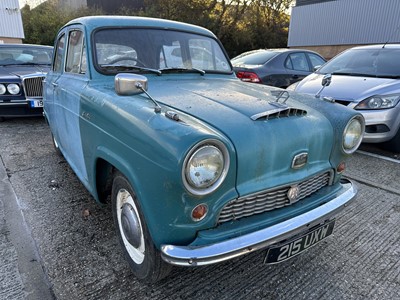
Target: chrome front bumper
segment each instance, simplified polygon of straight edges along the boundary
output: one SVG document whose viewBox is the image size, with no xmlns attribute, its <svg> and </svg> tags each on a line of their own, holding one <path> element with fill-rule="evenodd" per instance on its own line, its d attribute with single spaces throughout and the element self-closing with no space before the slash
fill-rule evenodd
<svg viewBox="0 0 400 300">
<path fill-rule="evenodd" d="M 258 250 L 263 249 L 286 239 L 290 238 L 330 219 L 356 198 L 357 188 L 351 181 L 342 178 L 342 183 L 344 191 L 335 198 L 328 202 L 314 209 L 296 217 L 261 230 L 214 244 L 194 247 L 195 246 L 185 246 L 161 245 L 161 257 L 169 264 L 182 266 L 196 266 L 207 265 L 231 259 Z"/>
</svg>

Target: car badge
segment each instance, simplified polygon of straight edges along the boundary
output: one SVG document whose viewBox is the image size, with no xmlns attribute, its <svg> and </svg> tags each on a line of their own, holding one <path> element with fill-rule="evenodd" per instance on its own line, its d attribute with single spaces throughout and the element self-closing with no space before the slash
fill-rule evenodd
<svg viewBox="0 0 400 300">
<path fill-rule="evenodd" d="M 289 200 L 290 204 L 292 204 L 298 201 L 299 200 L 298 198 L 300 193 L 300 189 L 298 185 L 293 185 L 295 186 L 291 186 L 287 193 L 287 196 Z"/>
<path fill-rule="evenodd" d="M 295 156 L 292 161 L 292 166 L 290 166 L 294 169 L 299 169 L 306 165 L 308 161 L 308 154 L 306 151 Z"/>
</svg>

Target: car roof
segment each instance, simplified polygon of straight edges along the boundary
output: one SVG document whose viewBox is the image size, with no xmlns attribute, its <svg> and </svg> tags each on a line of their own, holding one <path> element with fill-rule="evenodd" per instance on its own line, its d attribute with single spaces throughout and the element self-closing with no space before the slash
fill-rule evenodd
<svg viewBox="0 0 400 300">
<path fill-rule="evenodd" d="M 313 51 L 304 49 L 286 48 L 271 48 L 269 49 L 258 49 L 245 52 L 242 54 L 261 52 L 277 52 L 281 53 L 288 52 L 299 52 L 297 51 L 311 52 L 316 53 Z"/>
<path fill-rule="evenodd" d="M 210 36 L 215 38 L 215 35 L 210 31 L 202 27 L 186 23 L 162 19 L 156 18 L 143 17 L 127 16 L 89 16 L 72 20 L 66 24 L 63 28 L 71 25 L 78 24 L 84 25 L 88 29 L 91 31 L 97 28 L 106 27 L 128 27 L 159 28 L 180 30 L 187 31 L 204 35 Z"/>
<path fill-rule="evenodd" d="M 380 49 L 385 48 L 396 49 L 400 49 L 400 44 L 373 44 L 375 45 L 371 45 L 357 46 L 349 49 Z"/>
</svg>

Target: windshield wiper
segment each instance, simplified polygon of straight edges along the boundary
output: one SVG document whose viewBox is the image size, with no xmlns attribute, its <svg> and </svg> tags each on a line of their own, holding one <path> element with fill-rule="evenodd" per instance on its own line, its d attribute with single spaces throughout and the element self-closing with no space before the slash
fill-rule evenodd
<svg viewBox="0 0 400 300">
<path fill-rule="evenodd" d="M 158 70 L 164 73 L 165 72 L 189 72 L 194 71 L 200 73 L 202 75 L 204 75 L 206 72 L 204 70 L 196 68 L 191 68 L 173 67 L 168 67 L 170 68 L 165 68 Z"/>
<path fill-rule="evenodd" d="M 116 65 L 109 64 L 102 64 L 104 65 L 100 65 L 100 67 L 109 70 L 124 71 L 133 70 L 142 71 L 146 71 L 150 72 L 155 73 L 158 75 L 161 75 L 162 73 L 160 70 L 149 68 L 137 66 Z"/>
<path fill-rule="evenodd" d="M 27 66 L 44 65 L 50 65 L 50 63 L 37 63 L 29 62 L 25 62 L 23 63 L 14 63 L 6 64 L 2 64 L 2 66 Z"/>
<path fill-rule="evenodd" d="M 381 78 L 396 79 L 400 79 L 400 75 L 391 75 L 379 74 L 375 77 Z"/>
<path fill-rule="evenodd" d="M 335 75 L 339 75 L 352 76 L 369 77 L 377 77 L 377 75 L 373 74 L 360 73 L 350 72 L 333 72 L 330 74 Z"/>
</svg>

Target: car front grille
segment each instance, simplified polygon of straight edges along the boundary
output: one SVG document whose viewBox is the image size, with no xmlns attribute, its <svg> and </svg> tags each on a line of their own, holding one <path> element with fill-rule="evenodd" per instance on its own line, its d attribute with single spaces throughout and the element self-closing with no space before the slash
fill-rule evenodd
<svg viewBox="0 0 400 300">
<path fill-rule="evenodd" d="M 275 189 L 266 190 L 230 201 L 227 205 L 225 205 L 220 214 L 218 221 L 219 224 L 262 213 L 290 205 L 309 196 L 324 187 L 330 184 L 331 175 L 330 171 L 322 174 L 319 174 L 302 182 L 285 186 Z M 289 190 L 292 186 L 297 186 L 299 189 L 299 194 L 295 201 L 290 201 L 287 195 Z"/>
<path fill-rule="evenodd" d="M 42 98 L 43 94 L 43 81 L 45 77 L 44 76 L 40 76 L 38 77 L 32 77 L 24 78 L 24 83 L 25 94 L 27 98 Z"/>
</svg>

